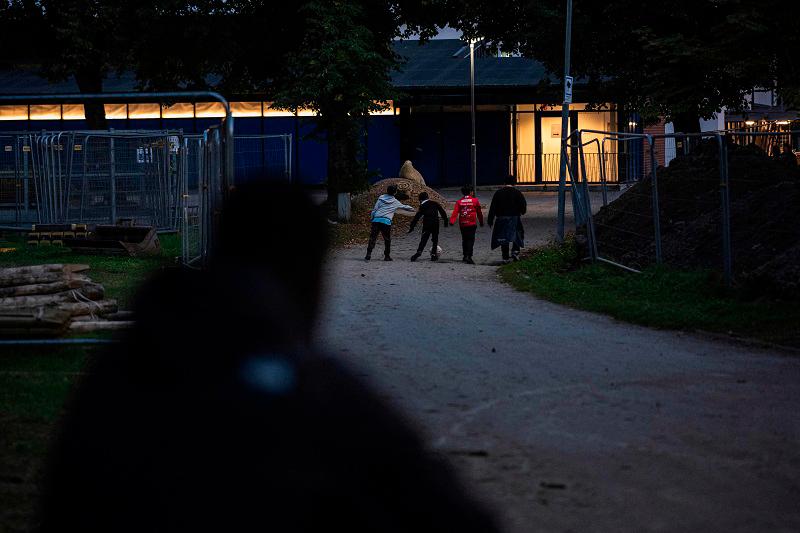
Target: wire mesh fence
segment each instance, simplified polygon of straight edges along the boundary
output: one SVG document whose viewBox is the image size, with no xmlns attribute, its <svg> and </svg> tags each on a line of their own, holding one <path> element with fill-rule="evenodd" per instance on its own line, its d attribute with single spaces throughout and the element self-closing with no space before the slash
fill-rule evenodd
<svg viewBox="0 0 800 533">
<path fill-rule="evenodd" d="M 292 179 L 291 165 L 292 135 L 235 135 L 235 157 L 236 161 L 235 170 L 237 183 L 244 183 L 256 180 L 284 181 L 290 183 Z"/>
<path fill-rule="evenodd" d="M 225 156 L 224 138 L 218 127 L 212 127 L 202 135 L 186 135 L 181 131 L 75 131 L 0 133 L 0 224 L 24 228 L 36 223 L 116 224 L 123 221 L 156 227 L 160 231 L 181 231 L 183 260 L 188 264 L 200 264 L 206 259 L 213 238 L 212 231 L 221 203 L 222 179 Z M 231 184 L 262 180 L 291 182 L 292 135 L 242 135 L 234 137 L 235 176 Z"/>
<path fill-rule="evenodd" d="M 701 268 L 720 272 L 727 283 L 755 276 L 773 276 L 785 266 L 797 262 L 791 254 L 800 255 L 800 172 L 795 154 L 790 149 L 770 157 L 760 148 L 747 140 L 754 135 L 750 132 L 714 132 L 695 134 L 666 134 L 661 136 L 606 132 L 593 132 L 617 143 L 622 151 L 630 153 L 636 151 L 625 146 L 630 143 L 644 143 L 645 147 L 640 178 L 611 203 L 604 198 L 603 208 L 593 215 L 585 169 L 585 151 L 594 141 L 584 142 L 584 132 L 578 130 L 567 141 L 567 146 L 579 152 L 578 161 L 571 159 L 568 169 L 574 180 L 573 199 L 579 233 L 585 235 L 588 255 L 594 260 L 606 262 L 637 272 L 650 265 L 663 263 L 682 268 Z M 674 139 L 680 153 L 666 168 L 656 165 L 655 142 L 659 139 Z"/>
<path fill-rule="evenodd" d="M 0 133 L 0 224 L 9 225 L 19 224 L 31 218 L 30 210 L 32 206 L 30 199 L 31 146 L 26 136 L 13 133 Z"/>
</svg>

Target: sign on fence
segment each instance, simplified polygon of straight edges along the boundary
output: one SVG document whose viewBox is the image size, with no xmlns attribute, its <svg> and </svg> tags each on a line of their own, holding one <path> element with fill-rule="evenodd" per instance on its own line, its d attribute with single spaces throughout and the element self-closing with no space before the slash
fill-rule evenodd
<svg viewBox="0 0 800 533">
<path fill-rule="evenodd" d="M 570 104 L 573 100 L 573 77 L 569 76 L 565 76 L 564 93 L 564 103 Z"/>
</svg>

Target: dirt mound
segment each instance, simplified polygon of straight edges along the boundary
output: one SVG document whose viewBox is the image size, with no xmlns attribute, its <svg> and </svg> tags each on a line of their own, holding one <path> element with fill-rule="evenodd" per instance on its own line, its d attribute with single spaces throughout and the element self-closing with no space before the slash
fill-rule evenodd
<svg viewBox="0 0 800 533">
<path fill-rule="evenodd" d="M 770 158 L 758 147 L 730 145 L 729 150 L 729 170 L 731 205 L 731 232 L 734 270 L 738 281 L 747 284 L 759 283 L 757 288 L 790 292 L 792 297 L 799 297 L 796 274 L 796 263 L 787 264 L 800 244 L 800 169 L 781 160 Z M 665 264 L 688 268 L 703 268 L 718 270 L 722 269 L 721 200 L 718 149 L 715 142 L 706 142 L 697 147 L 692 154 L 674 159 L 668 168 L 660 168 L 658 175 L 659 212 L 662 235 L 662 253 Z M 652 180 L 648 177 L 629 189 L 594 217 L 600 254 L 636 268 L 642 268 L 655 263 L 654 223 L 652 213 Z"/>
<path fill-rule="evenodd" d="M 419 206 L 418 194 L 423 191 L 428 193 L 430 199 L 440 203 L 447 211 L 448 207 L 447 200 L 434 190 L 417 182 L 402 178 L 392 178 L 379 181 L 372 185 L 369 190 L 355 197 L 352 203 L 352 220 L 354 224 L 364 225 L 364 231 L 368 233 L 370 224 L 370 214 L 379 196 L 386 193 L 388 185 L 395 185 L 399 188 L 396 197 L 404 203 L 413 206 L 416 210 Z M 403 231 L 407 231 L 411 220 L 410 216 L 404 216 L 399 210 L 394 219 L 393 225 Z"/>
</svg>

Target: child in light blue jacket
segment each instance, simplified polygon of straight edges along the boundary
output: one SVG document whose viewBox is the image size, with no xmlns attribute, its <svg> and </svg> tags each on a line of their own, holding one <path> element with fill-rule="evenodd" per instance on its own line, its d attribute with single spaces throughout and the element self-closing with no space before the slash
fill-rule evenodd
<svg viewBox="0 0 800 533">
<path fill-rule="evenodd" d="M 391 241 L 391 225 L 395 212 L 399 209 L 407 210 L 413 212 L 414 208 L 404 204 L 395 197 L 397 193 L 397 185 L 390 185 L 387 189 L 387 193 L 379 197 L 371 213 L 371 228 L 367 252 L 365 259 L 367 261 L 371 260 L 371 255 L 376 243 L 378 234 L 382 235 L 385 244 L 384 261 L 393 261 L 390 255 Z"/>
</svg>

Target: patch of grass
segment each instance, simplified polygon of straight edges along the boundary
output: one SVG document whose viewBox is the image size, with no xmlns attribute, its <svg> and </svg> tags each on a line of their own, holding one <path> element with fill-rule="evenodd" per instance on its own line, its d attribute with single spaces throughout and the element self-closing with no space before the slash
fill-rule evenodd
<svg viewBox="0 0 800 533">
<path fill-rule="evenodd" d="M 518 289 L 557 303 L 580 309 L 607 314 L 619 320 L 656 328 L 705 331 L 759 339 L 788 346 L 800 347 L 800 307 L 797 303 L 764 299 L 746 299 L 736 292 L 725 289 L 714 274 L 704 271 L 682 271 L 662 266 L 650 268 L 640 274 L 626 272 L 609 265 L 578 263 L 574 246 L 568 243 L 562 246 L 549 246 L 536 251 L 521 261 L 504 266 L 500 271 L 501 278 Z"/>
<path fill-rule="evenodd" d="M 56 422 L 63 410 L 65 401 L 86 364 L 87 359 L 95 348 L 76 346 L 61 347 L 29 347 L 0 350 L 0 471 L 4 478 L 0 485 L 0 501 L 5 502 L 0 511 L 0 530 L 17 531 L 30 531 L 35 523 L 35 511 L 40 489 L 47 450 L 55 433 Z"/>
<path fill-rule="evenodd" d="M 53 435 L 53 429 L 64 407 L 65 401 L 95 348 L 82 346 L 60 347 L 0 347 L 0 471 L 3 476 L 0 487 L 0 530 L 24 531 L 32 528 L 46 450 Z M 175 264 L 175 258 L 180 255 L 180 238 L 176 235 L 160 235 L 162 251 L 161 256 L 142 258 L 75 254 L 66 248 L 54 246 L 29 247 L 21 236 L 8 236 L 0 245 L 3 248 L 15 248 L 15 251 L 0 253 L 0 267 L 31 265 L 49 263 L 71 263 L 90 265 L 89 277 L 105 287 L 107 296 L 118 300 L 120 308 L 129 308 L 135 293 L 143 281 L 156 270 Z M 108 337 L 109 333 L 99 333 L 87 336 Z"/>
<path fill-rule="evenodd" d="M 91 268 L 88 274 L 92 279 L 105 287 L 108 297 L 117 299 L 121 308 L 127 308 L 140 284 L 154 271 L 166 266 L 175 264 L 175 260 L 180 254 L 180 237 L 176 235 L 163 235 L 159 237 L 162 249 L 161 256 L 136 258 L 124 256 L 89 255 L 77 254 L 66 248 L 58 246 L 28 246 L 22 237 L 15 235 L 7 238 L 1 245 L 5 248 L 15 248 L 14 251 L 0 254 L 0 267 L 22 266 L 51 263 L 65 263 L 88 264 Z"/>
</svg>

